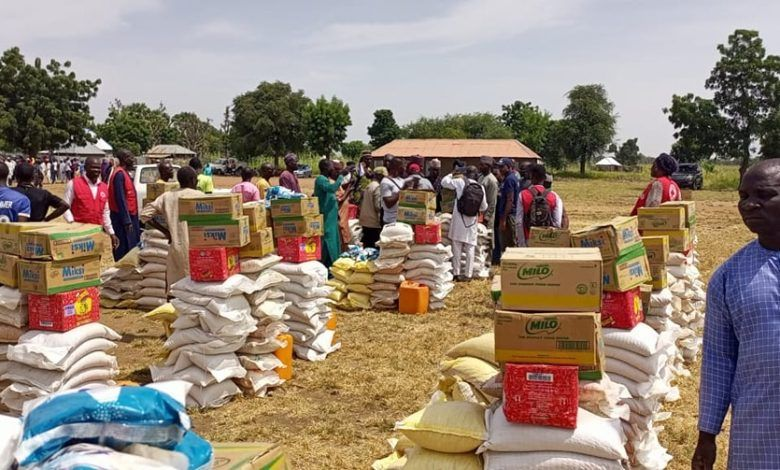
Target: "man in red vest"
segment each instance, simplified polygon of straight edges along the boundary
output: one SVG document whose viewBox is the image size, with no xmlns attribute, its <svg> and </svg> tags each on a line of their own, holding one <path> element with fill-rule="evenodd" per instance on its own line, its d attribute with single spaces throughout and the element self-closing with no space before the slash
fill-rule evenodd
<svg viewBox="0 0 780 470">
<path fill-rule="evenodd" d="M 140 243 L 140 228 L 137 196 L 132 177 L 129 172 L 133 171 L 135 164 L 135 157 L 127 150 L 122 149 L 117 152 L 116 157 L 120 161 L 109 179 L 109 194 L 108 199 L 111 222 L 120 244 L 114 250 L 114 257 L 117 261 L 124 257 L 128 252 Z"/>
<path fill-rule="evenodd" d="M 69 204 L 70 208 L 64 215 L 65 220 L 70 223 L 74 222 L 89 223 L 103 226 L 105 232 L 110 235 L 114 247 L 118 246 L 118 240 L 112 227 L 108 203 L 108 186 L 100 180 L 101 168 L 101 158 L 94 156 L 90 156 L 85 159 L 85 174 L 75 177 L 66 184 L 63 198 L 65 202 Z"/>
</svg>

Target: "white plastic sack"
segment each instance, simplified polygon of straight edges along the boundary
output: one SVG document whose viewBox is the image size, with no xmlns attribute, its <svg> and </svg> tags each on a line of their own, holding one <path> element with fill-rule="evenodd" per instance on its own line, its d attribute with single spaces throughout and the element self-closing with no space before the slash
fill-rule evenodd
<svg viewBox="0 0 780 470">
<path fill-rule="evenodd" d="M 241 391 L 235 383 L 230 380 L 210 385 L 206 387 L 193 386 L 187 398 L 187 405 L 203 408 L 217 408 L 222 406 L 231 400 L 233 396 L 241 394 Z"/>
<path fill-rule="evenodd" d="M 495 452 L 489 451 L 484 454 L 484 470 L 512 470 L 523 469 L 546 470 L 625 470 L 619 460 L 609 460 L 575 453 L 559 452 Z"/>
<path fill-rule="evenodd" d="M 7 356 L 11 360 L 44 369 L 62 369 L 65 365 L 65 361 L 69 354 L 84 343 L 92 339 L 99 338 L 114 341 L 121 339 L 119 335 L 111 329 L 99 323 L 90 323 L 73 329 L 64 333 L 40 331 L 30 331 L 21 336 L 17 345 L 8 348 Z"/>
<path fill-rule="evenodd" d="M 274 266 L 270 269 L 282 274 L 303 275 L 307 275 L 313 278 L 319 284 L 324 284 L 328 278 L 328 270 L 324 265 L 317 261 L 309 261 L 302 263 L 294 263 L 282 262 Z"/>
<path fill-rule="evenodd" d="M 281 262 L 282 258 L 274 254 L 270 254 L 262 258 L 242 258 L 240 261 L 240 272 L 243 274 L 252 274 L 261 272 Z"/>
</svg>

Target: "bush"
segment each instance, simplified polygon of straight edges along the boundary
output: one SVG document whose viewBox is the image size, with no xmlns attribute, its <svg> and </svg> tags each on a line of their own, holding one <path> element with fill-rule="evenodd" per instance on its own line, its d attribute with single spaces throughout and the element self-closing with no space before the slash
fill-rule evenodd
<svg viewBox="0 0 780 470">
<path fill-rule="evenodd" d="M 733 165 L 713 165 L 711 170 L 707 169 L 704 179 L 704 189 L 716 191 L 734 191 L 738 189 L 740 181 L 739 168 Z"/>
</svg>

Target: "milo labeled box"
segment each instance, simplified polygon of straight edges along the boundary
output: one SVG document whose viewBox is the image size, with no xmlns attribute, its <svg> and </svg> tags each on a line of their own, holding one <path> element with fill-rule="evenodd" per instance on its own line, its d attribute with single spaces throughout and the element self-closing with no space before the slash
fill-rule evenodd
<svg viewBox="0 0 780 470">
<path fill-rule="evenodd" d="M 319 215 L 319 201 L 315 196 L 310 198 L 292 199 L 276 199 L 271 201 L 271 214 L 272 218 L 301 217 Z"/>
<path fill-rule="evenodd" d="M 59 224 L 37 230 L 26 231 L 19 234 L 21 257 L 29 259 L 43 259 L 57 261 L 102 255 L 104 251 L 104 235 L 103 228 L 97 225 L 73 223 L 75 224 Z"/>
<path fill-rule="evenodd" d="M 36 222 L 24 222 L 20 223 L 0 223 L 0 252 L 17 256 L 21 256 L 20 234 L 27 231 L 33 230 L 37 230 L 55 225 L 50 223 Z"/>
<path fill-rule="evenodd" d="M 18 269 L 17 264 L 19 260 L 18 256 L 8 254 L 4 253 L 0 253 L 0 284 L 4 285 L 11 288 L 18 288 Z"/>
<path fill-rule="evenodd" d="M 650 269 L 644 246 L 640 244 L 620 255 L 617 259 L 604 261 L 604 267 L 603 290 L 610 292 L 625 292 L 652 280 Z"/>
<path fill-rule="evenodd" d="M 397 221 L 413 225 L 431 225 L 436 224 L 435 209 L 430 209 L 426 207 L 417 207 L 403 206 L 399 204 L 397 210 Z"/>
<path fill-rule="evenodd" d="M 602 290 L 602 260 L 598 249 L 562 248 L 508 248 L 501 257 L 501 308 L 507 310 L 532 311 L 550 311 L 554 312 L 573 311 L 595 312 L 600 311 Z"/>
<path fill-rule="evenodd" d="M 685 200 L 681 201 L 671 201 L 664 203 L 662 203 L 661 207 L 682 207 L 685 211 L 685 219 L 686 221 L 685 228 L 691 228 L 695 227 L 697 219 L 696 214 L 696 203 L 691 200 Z"/>
<path fill-rule="evenodd" d="M 431 191 L 413 190 L 407 190 L 405 189 L 400 191 L 399 200 L 398 204 L 403 206 L 412 207 L 419 207 L 431 209 L 435 211 L 436 207 L 436 193 Z"/>
<path fill-rule="evenodd" d="M 196 220 L 188 222 L 188 234 L 191 247 L 241 247 L 250 243 L 251 234 L 250 234 L 248 217 L 240 215 L 237 219 L 223 222 L 217 222 L 210 220 Z"/>
<path fill-rule="evenodd" d="M 604 372 L 605 361 L 603 340 L 601 332 L 601 317 L 599 313 L 591 312 L 568 312 L 532 313 L 496 310 L 494 324 L 495 358 L 500 364 L 511 363 L 567 365 L 578 366 L 580 380 L 600 380 Z"/>
<path fill-rule="evenodd" d="M 265 205 L 261 202 L 251 202 L 243 204 L 243 215 L 249 217 L 250 232 L 255 233 L 267 227 L 266 210 Z"/>
<path fill-rule="evenodd" d="M 658 207 L 643 207 L 638 210 L 639 230 L 671 230 L 686 228 L 686 217 L 684 207 L 668 206 L 662 206 Z"/>
<path fill-rule="evenodd" d="M 528 243 L 528 247 L 555 247 L 562 248 L 571 247 L 571 232 L 567 229 L 562 229 L 550 227 L 531 227 Z"/>
<path fill-rule="evenodd" d="M 637 217 L 617 217 L 605 224 L 594 225 L 588 228 L 572 233 L 571 238 L 573 247 L 588 248 L 599 248 L 604 260 L 617 258 L 622 252 L 638 244 L 641 244 L 641 236 L 639 230 Z"/>
<path fill-rule="evenodd" d="M 31 294 L 51 295 L 83 288 L 98 286 L 100 282 L 100 256 L 74 259 L 60 261 L 39 261 L 20 259 L 18 263 L 19 290 L 24 293 Z"/>
<path fill-rule="evenodd" d="M 179 219 L 186 222 L 210 220 L 216 222 L 222 222 L 239 219 L 243 214 L 242 197 L 240 193 L 229 193 L 227 194 L 215 194 L 199 196 L 183 197 L 179 199 Z"/>
<path fill-rule="evenodd" d="M 686 229 L 670 230 L 645 230 L 642 232 L 644 236 L 666 236 L 668 239 L 669 251 L 675 253 L 688 253 L 692 247 L 692 241 L 690 229 L 684 228 Z"/>
<path fill-rule="evenodd" d="M 275 238 L 290 237 L 307 237 L 322 236 L 324 233 L 324 226 L 323 217 L 321 214 L 312 216 L 281 218 L 274 218 L 273 223 L 273 234 Z"/>
<path fill-rule="evenodd" d="M 177 182 L 157 182 L 153 183 L 148 183 L 146 187 L 147 189 L 147 193 L 146 197 L 150 202 L 155 200 L 164 193 L 176 190 L 180 188 L 180 184 Z"/>
<path fill-rule="evenodd" d="M 241 258 L 261 258 L 274 252 L 274 241 L 272 228 L 268 227 L 256 232 L 252 232 L 250 236 L 250 243 L 242 247 L 241 248 L 239 254 Z"/>
</svg>

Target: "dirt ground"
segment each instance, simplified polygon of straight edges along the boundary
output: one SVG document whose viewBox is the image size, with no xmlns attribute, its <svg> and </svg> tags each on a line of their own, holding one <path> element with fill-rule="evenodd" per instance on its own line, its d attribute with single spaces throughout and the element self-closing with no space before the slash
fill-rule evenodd
<svg viewBox="0 0 780 470">
<path fill-rule="evenodd" d="M 449 307 L 443 311 L 421 316 L 404 316 L 386 312 L 338 313 L 338 334 L 343 348 L 321 363 L 294 362 L 294 378 L 265 399 L 237 399 L 221 409 L 192 412 L 196 430 L 212 441 L 276 441 L 284 444 L 294 468 L 365 468 L 389 451 L 385 440 L 391 436 L 394 422 L 415 411 L 427 401 L 437 381 L 437 366 L 447 349 L 458 342 L 491 330 L 492 314 L 488 282 L 459 283 L 447 303 Z M 752 237 L 741 224 L 736 208 L 736 192 L 696 192 L 698 218 L 699 249 L 704 277 L 709 277 L 715 268 Z M 556 180 L 556 190 L 562 195 L 574 228 L 628 213 L 642 187 L 642 183 L 583 180 Z M 148 366 L 164 359 L 162 329 L 154 323 L 144 320 L 137 311 L 107 311 L 103 321 L 124 335 L 118 354 L 122 379 L 144 383 L 150 380 Z M 698 370 L 694 367 L 692 379 L 679 381 L 682 399 L 666 408 L 674 413 L 664 425 L 661 440 L 673 456 L 672 469 L 688 468 L 696 437 Z M 726 435 L 721 438 L 719 468 L 725 468 L 724 452 Z M 217 178 L 217 187 L 229 187 L 237 179 Z M 310 188 L 312 180 L 304 180 L 304 188 Z"/>
</svg>

